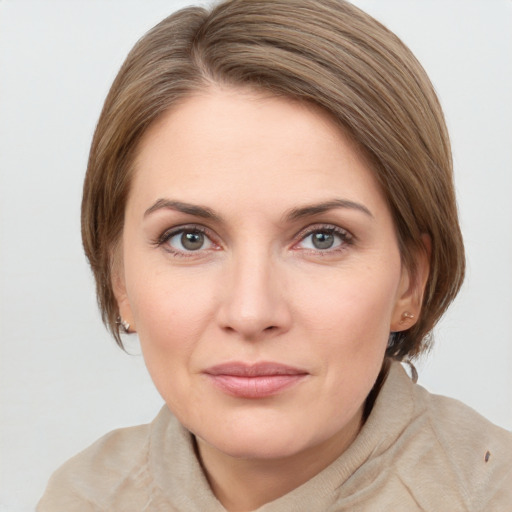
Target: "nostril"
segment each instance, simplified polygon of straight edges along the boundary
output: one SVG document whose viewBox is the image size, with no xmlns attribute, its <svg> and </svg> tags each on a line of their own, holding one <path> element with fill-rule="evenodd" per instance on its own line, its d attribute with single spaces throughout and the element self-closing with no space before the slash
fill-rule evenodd
<svg viewBox="0 0 512 512">
<path fill-rule="evenodd" d="M 274 326 L 269 326 L 264 329 L 266 331 L 274 330 L 278 327 Z"/>
</svg>

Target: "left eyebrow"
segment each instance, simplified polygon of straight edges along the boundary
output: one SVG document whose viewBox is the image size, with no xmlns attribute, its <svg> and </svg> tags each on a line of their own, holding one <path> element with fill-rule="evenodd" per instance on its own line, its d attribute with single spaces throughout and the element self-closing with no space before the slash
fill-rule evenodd
<svg viewBox="0 0 512 512">
<path fill-rule="evenodd" d="M 187 214 L 202 218 L 214 220 L 220 220 L 219 216 L 213 212 L 210 208 L 174 200 L 166 199 L 159 199 L 150 207 L 144 212 L 144 218 L 156 211 L 164 209 L 178 211 Z"/>
<path fill-rule="evenodd" d="M 374 217 L 370 210 L 365 206 L 359 203 L 350 200 L 340 199 L 335 199 L 329 201 L 308 205 L 302 207 L 294 208 L 288 211 L 285 216 L 285 220 L 292 221 L 306 217 L 321 214 L 334 209 L 350 209 L 360 211 L 373 219 Z"/>
</svg>

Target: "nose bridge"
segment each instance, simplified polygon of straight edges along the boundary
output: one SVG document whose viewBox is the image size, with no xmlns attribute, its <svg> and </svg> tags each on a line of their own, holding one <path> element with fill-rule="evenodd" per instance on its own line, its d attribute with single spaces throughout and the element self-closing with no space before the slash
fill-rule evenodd
<svg viewBox="0 0 512 512">
<path fill-rule="evenodd" d="M 288 327 L 289 321 L 289 314 L 284 292 L 284 276 L 279 272 L 278 263 L 270 250 L 266 247 L 249 244 L 233 254 L 230 266 L 224 298 L 221 308 L 221 322 L 224 329 L 237 332 L 242 337 L 248 339 L 254 339 L 272 332 L 282 331 Z"/>
</svg>

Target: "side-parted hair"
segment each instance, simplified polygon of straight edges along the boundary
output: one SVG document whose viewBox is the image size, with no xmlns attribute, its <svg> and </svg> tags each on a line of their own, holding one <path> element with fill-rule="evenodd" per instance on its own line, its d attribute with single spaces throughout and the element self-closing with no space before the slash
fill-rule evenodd
<svg viewBox="0 0 512 512">
<path fill-rule="evenodd" d="M 392 214 L 403 264 L 414 274 L 417 251 L 425 251 L 424 234 L 431 238 L 430 271 L 424 294 L 421 313 L 416 324 L 408 330 L 392 334 L 387 356 L 400 360 L 415 357 L 428 348 L 432 329 L 456 295 L 463 281 L 465 264 L 462 238 L 458 222 L 449 139 L 442 111 L 433 87 L 423 68 L 399 38 L 370 16 L 344 0 L 226 0 L 209 10 L 198 7 L 182 9 L 162 21 L 141 38 L 126 58 L 108 94 L 93 138 L 84 186 L 82 208 L 82 235 L 84 247 L 96 281 L 98 300 L 103 320 L 121 347 L 118 319 L 119 313 L 112 285 L 114 261 L 122 235 L 125 209 L 133 173 L 133 164 L 139 142 L 150 125 L 171 107 L 213 84 L 234 87 L 247 87 L 319 106 L 347 131 L 367 156 Z"/>
</svg>

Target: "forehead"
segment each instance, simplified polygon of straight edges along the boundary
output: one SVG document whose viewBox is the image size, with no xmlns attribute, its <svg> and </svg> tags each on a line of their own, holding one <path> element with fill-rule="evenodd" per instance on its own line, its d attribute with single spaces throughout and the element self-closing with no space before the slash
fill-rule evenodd
<svg viewBox="0 0 512 512">
<path fill-rule="evenodd" d="M 328 196 L 341 193 L 345 198 L 374 203 L 383 199 L 369 162 L 348 135 L 320 108 L 304 103 L 247 90 L 213 88 L 185 99 L 161 117 L 147 132 L 141 141 L 135 162 L 135 173 L 130 197 L 150 202 L 167 195 L 185 200 L 216 201 L 243 197 L 247 201 L 257 203 L 260 198 L 267 204 L 273 201 L 285 206 L 286 202 L 323 200 Z"/>
</svg>

